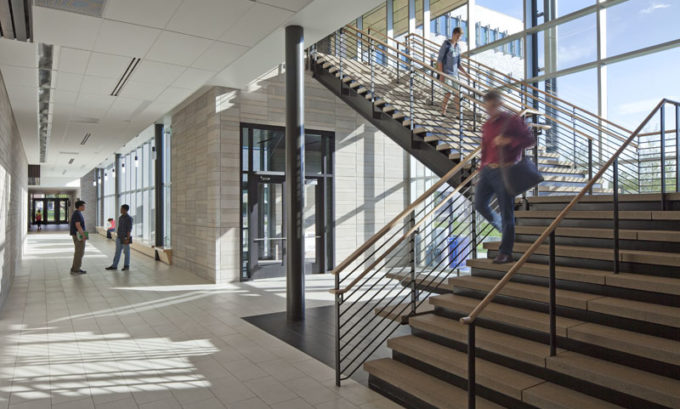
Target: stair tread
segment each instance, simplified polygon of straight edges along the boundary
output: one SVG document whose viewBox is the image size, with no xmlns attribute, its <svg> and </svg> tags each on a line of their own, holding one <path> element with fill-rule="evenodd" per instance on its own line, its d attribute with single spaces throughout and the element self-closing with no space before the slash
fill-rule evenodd
<svg viewBox="0 0 680 409">
<path fill-rule="evenodd" d="M 621 249 L 619 255 L 621 261 L 625 262 L 674 266 L 680 266 L 680 253 L 627 249 Z M 575 257 L 613 261 L 613 249 L 583 246 L 557 245 L 555 248 L 557 256 Z M 518 253 L 522 253 L 530 247 L 532 243 L 522 242 L 516 242 L 514 246 L 514 252 Z M 496 241 L 484 242 L 484 248 L 490 250 L 499 250 L 500 242 Z M 547 244 L 543 244 L 536 250 L 536 254 L 540 254 L 545 255 L 549 254 L 549 248 Z"/>
<path fill-rule="evenodd" d="M 577 378 L 605 386 L 612 389 L 669 407 L 680 407 L 680 380 L 670 378 L 611 362 L 597 359 L 570 351 L 563 351 L 555 356 L 547 358 L 547 368 L 559 371 Z"/>
<path fill-rule="evenodd" d="M 496 352 L 503 355 L 514 356 L 518 359 L 539 366 L 544 367 L 545 363 L 545 357 L 549 355 L 549 346 L 544 344 L 494 331 L 481 327 L 477 327 L 476 334 L 477 346 L 486 349 Z M 409 323 L 412 327 L 463 343 L 467 343 L 468 327 L 456 320 L 450 319 L 433 314 L 426 314 L 409 318 Z"/>
<path fill-rule="evenodd" d="M 660 211 L 638 210 L 621 210 L 619 214 L 620 219 L 629 220 L 680 220 L 680 211 Z M 573 219 L 600 219 L 609 220 L 613 219 L 613 211 L 599 210 L 572 210 L 566 214 L 566 218 Z M 562 210 L 519 210 L 514 213 L 519 218 L 556 218 Z"/>
<path fill-rule="evenodd" d="M 550 357 L 547 345 L 540 344 L 517 337 L 477 326 L 476 332 L 477 347 L 494 353 L 539 366 L 544 367 L 634 396 L 671 407 L 680 407 L 680 380 L 670 378 L 603 360 L 558 348 L 556 356 Z M 410 318 L 411 326 L 466 344 L 468 328 L 458 321 L 431 314 Z"/>
<path fill-rule="evenodd" d="M 404 302 L 403 303 L 393 304 L 383 304 L 379 305 L 374 308 L 374 313 L 380 317 L 387 318 L 394 321 L 398 321 L 403 323 L 407 322 L 411 312 L 411 302 Z M 422 302 L 416 309 L 416 313 L 420 314 L 432 311 L 434 307 L 430 304 L 426 302 Z"/>
<path fill-rule="evenodd" d="M 461 389 L 409 366 L 390 359 L 386 358 L 367 362 L 363 365 L 368 373 L 435 407 L 445 409 L 467 409 L 467 392 Z M 478 409 L 501 409 L 501 406 L 478 397 L 476 401 Z"/>
<path fill-rule="evenodd" d="M 510 306 L 491 302 L 481 313 L 480 318 L 490 319 L 525 328 L 545 332 L 549 332 L 549 326 L 548 315 L 537 311 Z M 449 293 L 430 297 L 429 301 L 432 305 L 461 313 L 462 314 L 467 314 L 479 304 L 480 300 L 473 298 Z M 561 336 L 567 336 L 568 329 L 585 323 L 579 320 L 558 316 L 556 320 L 557 328 L 557 334 Z"/>
<path fill-rule="evenodd" d="M 673 327 L 680 327 L 680 307 L 675 307 L 632 300 L 557 289 L 556 294 L 556 303 L 559 305 L 616 316 L 650 322 Z M 544 303 L 548 302 L 548 287 L 513 282 L 509 282 L 501 291 L 500 294 Z M 473 276 L 454 278 L 450 280 L 452 287 L 469 288 L 484 292 L 490 290 L 499 280 Z"/>
<path fill-rule="evenodd" d="M 613 404 L 556 384 L 545 382 L 523 391 L 523 401 L 539 408 L 562 409 L 586 408 L 589 409 L 611 409 L 622 408 L 620 406 Z"/>
<path fill-rule="evenodd" d="M 584 282 L 605 285 L 607 276 L 614 275 L 610 271 L 563 266 L 557 265 L 555 270 L 557 279 Z M 493 263 L 493 260 L 488 258 L 481 258 L 467 260 L 467 266 L 498 271 L 502 272 L 506 272 L 514 265 L 511 263 L 499 264 Z M 545 277 L 549 276 L 549 266 L 545 264 L 531 263 L 525 263 L 518 273 L 523 274 Z"/>
<path fill-rule="evenodd" d="M 557 328 L 557 335 L 627 353 L 676 365 L 680 365 L 680 341 L 668 339 L 607 326 L 559 316 L 556 320 Z M 523 328 L 546 333 L 549 332 L 549 314 L 537 311 L 520 308 L 492 302 L 480 313 L 480 318 L 488 319 Z M 479 303 L 478 299 L 452 294 L 445 294 L 432 297 L 428 300 L 433 305 L 461 313 L 467 314 Z"/>
<path fill-rule="evenodd" d="M 548 302 L 548 287 L 512 282 L 508 282 L 499 294 L 536 301 L 543 302 Z M 556 289 L 556 303 L 560 305 L 586 310 L 589 301 L 602 297 L 601 295 L 585 293 L 573 291 Z M 489 278 L 473 276 L 451 278 L 448 283 L 455 288 L 469 288 L 482 291 L 488 291 L 495 286 L 498 280 Z"/>
<path fill-rule="evenodd" d="M 417 336 L 409 335 L 388 340 L 388 347 L 393 350 L 465 379 L 467 379 L 467 354 Z M 526 389 L 544 382 L 544 380 L 488 361 L 476 358 L 476 379 L 477 383 L 495 390 L 519 400 L 522 400 L 522 391 Z"/>
<path fill-rule="evenodd" d="M 656 193 L 654 194 L 623 194 L 619 195 L 619 202 L 661 202 L 661 194 Z M 568 195 L 563 196 L 537 197 L 529 197 L 528 199 L 529 203 L 567 203 L 571 201 L 574 196 Z M 613 202 L 613 195 L 587 195 L 582 197 L 579 202 Z M 665 197 L 669 200 L 676 200 L 680 199 L 680 193 L 672 192 L 674 193 L 667 193 Z"/>
</svg>

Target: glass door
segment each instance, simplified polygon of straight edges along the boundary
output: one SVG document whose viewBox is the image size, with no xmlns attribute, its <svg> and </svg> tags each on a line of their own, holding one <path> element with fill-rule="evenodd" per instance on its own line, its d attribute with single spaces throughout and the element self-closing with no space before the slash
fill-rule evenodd
<svg viewBox="0 0 680 409">
<path fill-rule="evenodd" d="M 58 206 L 57 207 L 57 223 L 63 224 L 68 223 L 68 199 L 59 199 L 57 202 Z"/>
<path fill-rule="evenodd" d="M 283 176 L 277 173 L 267 173 L 263 172 L 255 175 L 251 189 L 255 190 L 252 203 L 249 227 L 251 240 L 250 247 L 250 272 L 251 278 L 258 278 L 277 277 L 285 275 L 285 235 L 284 212 L 284 181 Z"/>
</svg>

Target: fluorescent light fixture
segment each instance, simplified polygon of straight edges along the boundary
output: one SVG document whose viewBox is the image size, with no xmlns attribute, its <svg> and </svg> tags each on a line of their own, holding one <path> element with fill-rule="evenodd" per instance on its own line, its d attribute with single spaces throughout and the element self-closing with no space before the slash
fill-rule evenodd
<svg viewBox="0 0 680 409">
<path fill-rule="evenodd" d="M 139 165 L 139 161 L 137 156 L 135 156 L 135 167 L 138 167 Z"/>
<path fill-rule="evenodd" d="M 121 166 L 121 173 L 125 173 L 125 163 L 122 163 Z"/>
<path fill-rule="evenodd" d="M 91 133 L 87 132 L 82 140 L 80 144 L 83 145 L 85 145 L 89 139 L 91 135 Z"/>
</svg>

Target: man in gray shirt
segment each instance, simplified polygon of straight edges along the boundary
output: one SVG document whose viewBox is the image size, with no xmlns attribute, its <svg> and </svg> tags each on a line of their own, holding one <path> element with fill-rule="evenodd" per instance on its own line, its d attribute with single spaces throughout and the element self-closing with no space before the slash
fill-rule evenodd
<svg viewBox="0 0 680 409">
<path fill-rule="evenodd" d="M 130 244 L 132 240 L 131 233 L 133 218 L 128 215 L 129 207 L 127 204 L 123 204 L 120 209 L 121 215 L 119 218 L 118 224 L 115 255 L 111 266 L 105 268 L 108 270 L 117 270 L 117 267 L 120 260 L 121 252 L 124 250 L 125 255 L 123 271 L 128 271 L 130 264 Z"/>
<path fill-rule="evenodd" d="M 461 51 L 458 43 L 463 34 L 461 27 L 455 27 L 452 33 L 452 37 L 444 41 L 438 53 L 437 70 L 447 75 L 441 77 L 441 81 L 447 85 L 444 98 L 442 102 L 441 111 L 442 115 L 446 115 L 448 102 L 451 95 L 450 89 L 453 88 L 456 93 L 454 103 L 454 109 L 458 110 L 460 90 L 459 84 L 452 79 L 458 80 L 458 74 L 459 72 L 469 77 L 468 73 L 461 67 Z"/>
</svg>

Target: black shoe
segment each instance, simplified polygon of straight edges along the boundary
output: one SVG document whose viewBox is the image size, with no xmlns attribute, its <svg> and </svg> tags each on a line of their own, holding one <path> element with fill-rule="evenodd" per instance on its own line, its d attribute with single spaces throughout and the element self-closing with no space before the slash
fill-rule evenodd
<svg viewBox="0 0 680 409">
<path fill-rule="evenodd" d="M 117 270 L 117 267 L 115 266 L 109 266 L 104 269 L 106 270 Z"/>
<path fill-rule="evenodd" d="M 124 266 L 122 269 L 122 271 L 129 271 L 129 266 Z"/>
<path fill-rule="evenodd" d="M 494 264 L 502 264 L 509 263 L 514 261 L 512 255 L 505 254 L 499 253 L 495 259 L 493 261 Z"/>
<path fill-rule="evenodd" d="M 80 274 L 80 273 L 79 271 L 75 271 L 71 270 L 70 273 L 72 275 Z"/>
<path fill-rule="evenodd" d="M 82 274 L 86 274 L 87 272 L 86 271 L 81 269 L 80 271 L 79 269 L 79 273 Z"/>
</svg>

